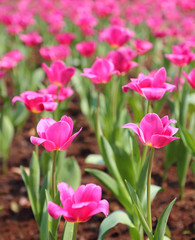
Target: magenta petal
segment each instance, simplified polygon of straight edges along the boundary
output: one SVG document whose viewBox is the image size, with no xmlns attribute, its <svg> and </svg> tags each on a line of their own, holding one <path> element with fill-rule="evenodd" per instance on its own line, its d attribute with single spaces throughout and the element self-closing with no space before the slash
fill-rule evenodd
<svg viewBox="0 0 195 240">
<path fill-rule="evenodd" d="M 15 96 L 12 100 L 12 105 L 14 105 L 16 101 L 20 101 L 24 102 L 24 99 L 18 96 Z"/>
<path fill-rule="evenodd" d="M 164 85 L 166 89 L 166 91 L 172 92 L 176 87 L 175 85 L 167 83 L 164 84 Z"/>
<path fill-rule="evenodd" d="M 103 199 L 105 200 L 102 200 L 100 201 L 98 206 L 88 215 L 91 216 L 92 216 L 96 214 L 102 212 L 107 218 L 109 209 L 109 204 L 107 200 Z"/>
<path fill-rule="evenodd" d="M 166 71 L 164 67 L 161 68 L 155 73 L 153 83 L 153 87 L 158 88 L 162 88 L 164 85 L 166 78 Z"/>
<path fill-rule="evenodd" d="M 157 134 L 162 134 L 163 130 L 163 126 L 161 120 L 157 114 L 153 113 L 150 113 L 146 115 L 145 116 L 141 121 L 140 124 L 140 129 L 142 130 L 144 137 L 146 143 L 150 143 L 152 135 Z"/>
<path fill-rule="evenodd" d="M 61 147 L 60 147 L 59 151 L 60 149 L 62 151 L 67 149 L 70 145 L 74 139 L 80 132 L 82 129 L 82 127 L 80 130 L 70 137 L 68 141 Z"/>
<path fill-rule="evenodd" d="M 45 139 L 40 138 L 32 136 L 30 138 L 31 143 L 35 145 L 39 145 L 46 141 Z"/>
<path fill-rule="evenodd" d="M 40 137 L 45 139 L 46 137 L 46 132 L 49 126 L 50 126 L 56 122 L 56 121 L 51 118 L 42 118 L 39 122 L 37 126 L 37 132 Z"/>
<path fill-rule="evenodd" d="M 62 215 L 69 216 L 68 212 L 66 211 L 62 208 L 56 204 L 50 201 L 49 200 L 47 208 L 48 212 L 52 218 L 56 219 L 60 217 Z"/>
<path fill-rule="evenodd" d="M 30 141 L 33 143 L 31 144 L 38 145 L 42 144 L 44 148 L 48 151 L 52 151 L 56 149 L 55 144 L 52 142 L 46 139 L 39 138 L 37 137 L 31 136 Z"/>
<path fill-rule="evenodd" d="M 151 101 L 152 100 L 160 100 L 164 95 L 166 91 L 166 89 L 164 88 L 141 88 L 142 91 L 144 96 L 146 99 Z"/>
<path fill-rule="evenodd" d="M 131 89 L 137 92 L 141 95 L 143 95 L 143 94 L 139 86 L 136 82 L 137 81 L 133 82 L 135 81 L 131 82 L 123 86 L 122 87 L 123 92 L 127 92 L 130 88 Z"/>
<path fill-rule="evenodd" d="M 124 125 L 123 124 L 122 128 L 129 128 L 135 132 L 139 137 L 141 141 L 141 142 L 145 144 L 144 134 L 143 133 L 141 129 L 135 124 L 131 123 L 128 123 Z"/>
<path fill-rule="evenodd" d="M 72 118 L 65 115 L 61 117 L 61 121 L 64 121 L 68 123 L 70 127 L 72 133 L 73 129 L 73 122 Z"/>
<path fill-rule="evenodd" d="M 58 104 L 57 102 L 44 102 L 40 104 L 43 106 L 44 110 L 49 111 L 53 111 L 57 108 Z"/>
<path fill-rule="evenodd" d="M 46 138 L 55 143 L 57 149 L 61 149 L 61 148 L 68 139 L 71 133 L 70 131 L 71 131 L 69 124 L 65 122 L 61 121 L 60 121 L 53 124 L 47 129 L 46 136 L 47 136 Z"/>
<path fill-rule="evenodd" d="M 157 148 L 161 148 L 168 144 L 169 143 L 177 139 L 179 139 L 178 137 L 174 137 L 163 135 L 155 134 L 157 135 L 153 135 L 151 138 L 151 142 L 153 147 Z"/>
<path fill-rule="evenodd" d="M 68 184 L 63 182 L 59 183 L 58 183 L 57 187 L 59 192 L 60 192 L 60 200 L 64 208 L 65 208 L 65 203 L 68 198 L 71 198 L 74 193 L 74 191 L 71 186 L 69 187 L 68 188 Z"/>
</svg>

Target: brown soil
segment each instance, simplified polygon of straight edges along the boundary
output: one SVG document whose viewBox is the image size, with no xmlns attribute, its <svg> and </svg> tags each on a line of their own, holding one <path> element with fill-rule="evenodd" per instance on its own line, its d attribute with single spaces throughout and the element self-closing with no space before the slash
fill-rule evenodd
<svg viewBox="0 0 195 240">
<path fill-rule="evenodd" d="M 0 240 L 39 240 L 39 232 L 30 207 L 25 187 L 20 175 L 19 166 L 22 165 L 28 168 L 33 146 L 28 139 L 33 133 L 32 117 L 30 117 L 27 122 L 22 133 L 15 136 L 12 146 L 8 164 L 8 172 L 6 176 L 0 175 L 0 206 L 2 209 L 0 213 Z M 176 166 L 171 167 L 168 173 L 167 179 L 164 183 L 162 179 L 163 173 L 163 151 L 157 151 L 155 157 L 153 168 L 152 180 L 154 184 L 161 186 L 165 189 L 157 195 L 152 206 L 153 225 L 155 228 L 157 220 L 170 201 L 176 197 L 177 199 L 172 210 L 168 223 L 169 228 L 171 232 L 171 240 L 195 240 L 195 202 L 194 181 L 191 170 L 188 171 L 187 180 L 185 191 L 185 200 L 179 200 L 179 188 L 176 173 Z M 77 159 L 82 171 L 82 184 L 93 183 L 101 185 L 96 179 L 83 170 L 87 167 L 93 167 L 83 162 L 89 153 L 98 153 L 98 150 L 95 137 L 93 132 L 85 118 L 79 110 L 78 96 L 75 96 L 69 107 L 68 113 L 76 122 L 74 129 L 76 130 L 83 126 L 83 131 L 77 137 L 68 150 L 68 155 L 73 156 Z M 97 240 L 99 226 L 103 218 L 102 213 L 92 217 L 90 221 L 79 225 L 78 234 L 78 240 Z M 127 227 L 123 225 L 119 224 L 107 234 L 105 239 L 109 240 L 113 239 L 124 240 L 130 239 Z M 110 213 L 114 211 L 122 208 L 115 198 L 103 185 L 103 197 L 109 201 L 110 205 Z M 64 222 L 60 221 L 59 232 L 62 232 Z"/>
</svg>

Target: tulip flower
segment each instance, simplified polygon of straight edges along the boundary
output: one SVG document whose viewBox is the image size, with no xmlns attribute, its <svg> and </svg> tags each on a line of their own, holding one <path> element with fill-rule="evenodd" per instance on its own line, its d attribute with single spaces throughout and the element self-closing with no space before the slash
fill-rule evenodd
<svg viewBox="0 0 195 240">
<path fill-rule="evenodd" d="M 118 49 L 114 51 L 110 51 L 107 57 L 108 60 L 112 61 L 113 65 L 114 63 L 115 70 L 119 71 L 121 73 L 119 74 L 124 74 L 128 72 L 131 68 L 135 67 L 139 64 L 130 60 L 136 56 L 136 53 L 129 47 L 122 47 Z"/>
<path fill-rule="evenodd" d="M 43 58 L 49 61 L 53 61 L 65 59 L 70 53 L 70 50 L 67 46 L 63 45 L 60 45 L 56 46 L 43 47 L 40 49 L 40 53 Z"/>
<path fill-rule="evenodd" d="M 126 28 L 119 26 L 109 26 L 109 27 L 103 30 L 100 34 L 100 41 L 105 41 L 109 43 L 113 48 L 117 48 L 123 45 L 129 41 L 135 34 L 134 32 Z"/>
<path fill-rule="evenodd" d="M 63 61 L 57 60 L 59 61 L 54 61 L 51 65 L 51 67 L 49 67 L 44 63 L 42 63 L 42 67 L 45 71 L 49 80 L 51 83 L 61 87 L 62 86 L 68 84 L 68 83 L 71 79 L 75 72 L 75 68 L 73 67 L 67 67 Z"/>
<path fill-rule="evenodd" d="M 86 57 L 89 57 L 94 54 L 94 53 L 96 49 L 96 42 L 92 41 L 85 41 L 81 42 L 77 44 L 76 45 L 75 47 L 78 52 L 82 55 Z"/>
<path fill-rule="evenodd" d="M 151 49 L 152 49 L 153 45 L 152 43 L 145 40 L 138 39 L 133 42 L 133 43 L 136 49 L 138 55 L 142 55 Z"/>
<path fill-rule="evenodd" d="M 68 33 L 61 33 L 57 34 L 56 38 L 59 43 L 62 44 L 66 45 L 70 45 L 74 38 L 75 37 L 73 33 L 72 33 L 66 32 Z"/>
<path fill-rule="evenodd" d="M 21 61 L 23 57 L 20 51 L 18 50 L 13 50 L 7 53 L 1 58 L 0 63 L 0 69 L 7 70 L 12 69 L 13 67 L 17 66 L 17 64 Z"/>
<path fill-rule="evenodd" d="M 32 33 L 25 34 L 21 34 L 20 37 L 21 41 L 25 43 L 25 45 L 30 46 L 34 46 L 40 44 L 42 41 L 42 37 L 36 32 L 30 32 Z"/>
<path fill-rule="evenodd" d="M 75 192 L 71 187 L 69 187 L 67 183 L 62 182 L 57 184 L 57 186 L 60 193 L 60 198 L 62 205 L 62 207 L 50 201 L 49 200 L 47 208 L 51 217 L 55 219 L 59 218 L 62 215 L 66 221 L 71 222 L 79 223 L 80 222 L 86 222 L 94 215 L 98 213 L 103 212 L 106 217 L 108 214 L 109 205 L 106 199 L 101 200 L 102 195 L 102 191 L 101 187 L 94 184 L 90 184 L 84 185 L 79 186 Z"/>
<path fill-rule="evenodd" d="M 170 125 L 170 123 L 174 123 L 178 122 L 174 119 L 170 119 L 170 121 L 167 115 L 162 118 L 160 118 L 157 114 L 153 113 L 149 113 L 144 116 L 140 123 L 140 127 L 133 123 L 128 123 L 122 126 L 122 128 L 129 128 L 135 132 L 138 136 L 141 142 L 145 145 L 156 148 L 161 148 L 168 144 L 169 143 L 177 139 L 179 138 L 177 137 L 173 137 L 173 136 L 178 130 L 178 128 L 176 128 Z"/>
<path fill-rule="evenodd" d="M 180 67 L 187 65 L 193 60 L 195 59 L 195 54 L 192 52 L 191 51 L 187 45 L 183 44 L 179 44 L 179 45 L 172 46 L 172 54 L 165 54 L 165 57 L 175 64 L 176 65 Z"/>
<path fill-rule="evenodd" d="M 96 60 L 92 67 L 90 68 L 84 68 L 84 73 L 81 74 L 81 75 L 89 78 L 93 83 L 98 84 L 104 84 L 108 82 L 111 78 L 113 74 L 119 74 L 119 72 L 115 70 L 114 71 L 114 66 L 112 62 L 106 59 L 102 59 L 96 58 Z"/>
<path fill-rule="evenodd" d="M 166 78 L 166 71 L 164 67 L 162 67 L 153 75 L 155 76 L 146 76 L 142 73 L 141 72 L 138 76 L 138 79 L 131 79 L 132 81 L 122 87 L 123 92 L 127 92 L 129 88 L 137 92 L 148 100 L 160 100 L 164 95 L 166 91 L 172 92 L 174 89 L 175 87 L 176 86 L 165 82 Z"/>
<path fill-rule="evenodd" d="M 61 120 L 57 122 L 51 118 L 42 118 L 39 122 L 37 126 L 37 132 L 39 137 L 30 136 L 32 137 L 30 139 L 33 145 L 41 145 L 48 151 L 60 150 L 61 151 L 66 150 L 70 145 L 74 139 L 79 133 L 82 129 L 81 129 L 73 135 L 72 136 L 73 128 L 73 122 L 71 118 L 64 115 L 61 119 Z"/>
<path fill-rule="evenodd" d="M 28 111 L 35 113 L 39 113 L 44 111 L 54 111 L 56 108 L 58 104 L 55 102 L 53 96 L 48 94 L 46 95 L 39 93 L 31 91 L 24 91 L 24 92 L 19 95 L 21 96 L 15 96 L 12 100 L 12 104 L 15 104 L 16 101 L 20 101 L 24 103 Z"/>
<path fill-rule="evenodd" d="M 39 90 L 40 93 L 48 95 L 46 94 L 48 94 L 52 95 L 54 99 L 58 101 L 59 102 L 60 102 L 72 96 L 74 92 L 72 88 L 70 86 L 64 87 L 60 87 L 59 92 L 58 91 L 58 86 L 56 85 L 50 85 L 45 89 L 43 89 Z"/>
<path fill-rule="evenodd" d="M 183 74 L 189 83 L 190 83 L 191 87 L 195 89 L 195 67 L 194 70 L 193 68 L 189 74 L 187 74 L 187 73 L 183 71 Z"/>
</svg>

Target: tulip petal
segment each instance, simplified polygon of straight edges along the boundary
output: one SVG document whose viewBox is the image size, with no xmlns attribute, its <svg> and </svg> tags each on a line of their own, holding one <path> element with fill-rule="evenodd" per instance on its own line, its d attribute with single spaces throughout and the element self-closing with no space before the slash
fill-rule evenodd
<svg viewBox="0 0 195 240">
<path fill-rule="evenodd" d="M 52 151 L 56 149 L 55 144 L 52 142 L 48 140 L 32 136 L 31 135 L 30 141 L 33 143 L 31 144 L 38 145 L 42 144 L 44 148 L 48 151 Z"/>
<path fill-rule="evenodd" d="M 164 67 L 160 68 L 155 74 L 154 77 L 153 84 L 152 84 L 154 88 L 162 88 L 164 85 L 166 78 L 166 71 Z"/>
<path fill-rule="evenodd" d="M 81 127 L 80 130 L 70 137 L 68 141 L 61 147 L 60 148 L 59 150 L 64 151 L 62 150 L 66 150 L 70 145 L 74 139 L 80 132 L 82 129 Z"/>
<path fill-rule="evenodd" d="M 64 121 L 68 123 L 70 127 L 72 133 L 73 129 L 73 122 L 72 118 L 65 115 L 61 117 L 61 121 Z"/>
<path fill-rule="evenodd" d="M 70 132 L 71 130 L 69 124 L 65 122 L 60 121 L 55 123 L 50 126 L 49 127 L 46 132 L 46 138 L 55 143 L 56 147 L 56 149 L 61 149 L 61 148 L 68 139 L 69 135 L 70 137 Z"/>
<path fill-rule="evenodd" d="M 43 109 L 47 111 L 53 111 L 57 108 L 58 104 L 57 102 L 44 102 L 39 105 L 43 106 Z"/>
<path fill-rule="evenodd" d="M 56 121 L 51 118 L 42 118 L 37 125 L 37 132 L 40 137 L 46 139 L 46 132 L 49 127 L 56 122 Z"/>
<path fill-rule="evenodd" d="M 20 101 L 24 102 L 24 99 L 18 96 L 15 96 L 12 100 L 12 105 L 14 105 L 16 101 Z"/>
<path fill-rule="evenodd" d="M 91 216 L 92 216 L 96 214 L 102 212 L 107 218 L 109 209 L 109 204 L 107 200 L 104 199 L 100 201 L 98 206 L 88 215 Z"/>
<path fill-rule="evenodd" d="M 146 115 L 145 116 L 141 121 L 140 124 L 140 129 L 142 130 L 144 137 L 146 143 L 150 143 L 152 135 L 157 134 L 162 134 L 163 130 L 163 126 L 161 120 L 157 114 L 153 113 L 150 113 Z"/>
<path fill-rule="evenodd" d="M 49 200 L 47 208 L 48 212 L 52 218 L 56 219 L 60 217 L 61 215 L 70 216 L 69 213 L 58 205 L 50 201 Z"/>
<path fill-rule="evenodd" d="M 70 199 L 74 193 L 74 191 L 71 186 L 69 187 L 67 183 L 61 182 L 62 183 L 58 183 L 57 187 L 59 192 L 60 192 L 60 200 L 64 208 L 65 208 L 66 201 L 69 197 Z"/>
<path fill-rule="evenodd" d="M 173 137 L 164 135 L 156 134 L 157 135 L 153 135 L 151 138 L 151 142 L 153 147 L 157 148 L 161 148 L 168 144 L 169 143 L 177 139 L 180 139 L 177 137 Z"/>
<path fill-rule="evenodd" d="M 145 140 L 144 135 L 142 131 L 137 125 L 132 123 L 129 123 L 124 125 L 123 124 L 122 128 L 129 128 L 135 132 L 139 137 L 142 143 L 145 144 Z"/>
<path fill-rule="evenodd" d="M 166 89 L 164 88 L 141 88 L 141 92 L 142 91 L 144 96 L 146 99 L 151 101 L 152 100 L 160 100 L 164 95 L 166 91 Z"/>
</svg>

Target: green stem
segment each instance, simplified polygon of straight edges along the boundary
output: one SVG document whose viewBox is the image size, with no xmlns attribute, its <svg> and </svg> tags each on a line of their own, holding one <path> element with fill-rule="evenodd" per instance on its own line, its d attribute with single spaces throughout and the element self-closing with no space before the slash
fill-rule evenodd
<svg viewBox="0 0 195 240">
<path fill-rule="evenodd" d="M 57 122 L 58 119 L 58 115 L 59 103 L 59 98 L 60 90 L 60 86 L 58 86 L 56 93 L 56 101 L 58 104 L 58 105 L 55 111 L 54 112 L 54 118 Z"/>
<path fill-rule="evenodd" d="M 152 148 L 151 151 L 150 156 L 148 169 L 147 182 L 147 208 L 148 224 L 150 229 L 152 232 L 152 224 L 151 209 L 151 193 L 150 189 L 151 185 L 151 177 L 152 167 L 152 163 L 153 161 L 155 148 Z"/>
<path fill-rule="evenodd" d="M 178 94 L 178 102 L 180 105 L 180 80 L 182 72 L 182 67 L 183 66 L 179 67 L 178 78 L 177 88 Z"/>
<path fill-rule="evenodd" d="M 77 235 L 78 223 L 79 222 L 75 222 L 74 225 L 73 236 L 72 240 L 76 240 Z"/>
<path fill-rule="evenodd" d="M 57 150 L 55 150 L 53 154 L 53 160 L 52 175 L 52 197 L 54 200 L 56 193 L 56 164 Z"/>
<path fill-rule="evenodd" d="M 7 173 L 7 161 L 8 160 L 4 159 L 2 161 L 2 171 L 3 175 L 6 175 Z"/>
<path fill-rule="evenodd" d="M 114 124 L 116 120 L 117 106 L 117 101 L 118 93 L 119 85 L 120 81 L 119 83 L 120 79 L 118 78 L 117 78 L 114 85 L 113 102 L 112 100 L 113 104 L 113 106 L 112 106 L 113 108 L 112 107 L 113 116 L 113 122 Z"/>
<path fill-rule="evenodd" d="M 37 131 L 36 130 L 39 118 L 38 115 L 38 113 L 35 113 L 34 115 L 35 123 L 34 124 L 35 136 L 37 136 Z M 35 145 L 35 152 L 38 158 L 39 154 L 39 146 L 37 145 Z"/>
<path fill-rule="evenodd" d="M 183 200 L 184 198 L 184 186 L 180 186 L 180 199 Z"/>
<path fill-rule="evenodd" d="M 99 132 L 100 134 L 99 119 L 99 108 L 100 94 L 100 89 L 101 85 L 99 83 L 97 93 L 97 99 L 96 114 L 96 134 L 98 143 L 99 143 L 99 139 L 100 137 Z"/>
</svg>

